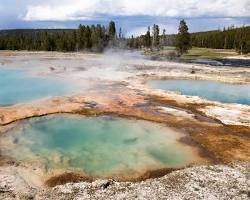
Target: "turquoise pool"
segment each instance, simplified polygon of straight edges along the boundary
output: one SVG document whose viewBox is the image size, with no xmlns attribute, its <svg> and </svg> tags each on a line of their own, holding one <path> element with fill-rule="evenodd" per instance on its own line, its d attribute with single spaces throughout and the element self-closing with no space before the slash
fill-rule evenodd
<svg viewBox="0 0 250 200">
<path fill-rule="evenodd" d="M 224 103 L 232 103 L 245 104 L 250 105 L 250 84 L 231 84 L 213 81 L 197 80 L 152 80 L 148 82 L 149 86 L 156 89 L 160 89 L 172 91 L 177 91 L 181 92 L 181 94 L 193 96 L 199 96 L 206 99 L 214 101 L 218 101 Z"/>
<path fill-rule="evenodd" d="M 62 80 L 57 78 L 53 79 L 49 78 L 34 77 L 27 72 L 23 70 L 9 69 L 0 68 L 0 106 L 6 106 L 15 104 L 20 103 L 24 103 L 39 99 L 45 97 L 69 94 L 77 88 L 73 84 L 68 81 Z"/>
<path fill-rule="evenodd" d="M 161 125 L 139 120 L 131 120 L 119 118 L 101 117 L 95 117 L 91 118 L 79 116 L 61 115 L 46 117 L 28 120 L 23 126 L 3 135 L 0 141 L 0 149 L 2 154 L 12 157 L 18 160 L 34 163 L 41 163 L 51 170 L 61 169 L 70 170 L 79 170 L 89 175 L 99 177 L 133 177 L 148 170 L 157 169 L 167 167 L 176 167 L 183 166 L 196 160 L 196 154 L 194 154 L 193 148 L 185 144 L 178 142 L 178 139 L 184 135 L 166 127 Z"/>
</svg>

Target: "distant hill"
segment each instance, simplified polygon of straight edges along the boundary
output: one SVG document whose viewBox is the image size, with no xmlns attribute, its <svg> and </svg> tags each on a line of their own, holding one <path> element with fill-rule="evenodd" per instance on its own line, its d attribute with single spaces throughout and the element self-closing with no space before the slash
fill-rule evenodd
<svg viewBox="0 0 250 200">
<path fill-rule="evenodd" d="M 19 35 L 26 34 L 30 35 L 40 33 L 45 33 L 45 32 L 53 34 L 54 33 L 71 32 L 72 32 L 77 29 L 11 29 L 7 30 L 0 30 L 0 37 L 3 36 L 15 36 Z"/>
</svg>

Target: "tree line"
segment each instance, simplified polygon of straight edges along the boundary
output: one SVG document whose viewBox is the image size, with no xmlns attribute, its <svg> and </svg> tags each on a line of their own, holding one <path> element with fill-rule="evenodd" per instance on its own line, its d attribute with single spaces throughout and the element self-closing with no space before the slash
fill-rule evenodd
<svg viewBox="0 0 250 200">
<path fill-rule="evenodd" d="M 99 24 L 89 26 L 81 25 L 76 29 L 34 29 L 4 30 L 0 31 L 0 50 L 18 50 L 53 51 L 81 51 L 85 50 L 99 52 L 103 51 L 107 47 L 111 47 L 142 48 L 157 50 L 162 48 L 165 46 L 175 46 L 179 55 L 187 52 L 192 47 L 212 48 L 221 49 L 234 49 L 240 53 L 250 53 L 250 26 L 237 28 L 232 26 L 226 29 L 221 30 L 193 33 L 189 33 L 187 24 L 185 20 L 181 20 L 179 26 L 179 30 L 178 34 L 167 35 L 165 29 L 161 30 L 159 25 L 155 24 L 151 27 L 149 26 L 145 34 L 136 37 L 132 36 L 129 38 L 125 38 L 120 27 L 118 34 L 114 20 L 112 21 L 106 27 Z"/>
<path fill-rule="evenodd" d="M 204 48 L 226 49 L 235 49 L 237 52 L 242 53 L 249 53 L 250 51 L 250 28 L 249 26 L 245 27 L 235 28 L 234 26 L 230 26 L 232 27 L 224 28 L 221 32 L 220 30 L 216 31 L 203 32 L 199 33 L 195 33 L 191 34 L 192 47 L 193 46 Z"/>
<path fill-rule="evenodd" d="M 131 48 L 144 48 L 159 49 L 165 46 L 175 46 L 179 54 L 187 53 L 185 52 L 192 47 L 208 48 L 221 49 L 235 49 L 239 53 L 244 54 L 250 52 L 250 26 L 244 27 L 236 28 L 232 26 L 226 29 L 220 30 L 203 32 L 193 33 L 188 33 L 188 27 L 185 20 L 181 20 L 179 26 L 178 34 L 166 35 L 166 31 L 164 28 L 160 35 L 160 29 L 158 25 L 153 25 L 152 31 L 150 31 L 150 27 L 148 27 L 148 31 L 143 35 L 136 37 L 132 37 L 128 39 L 128 46 Z"/>
<path fill-rule="evenodd" d="M 151 31 L 151 27 L 149 26 L 147 31 L 145 35 L 140 35 L 142 36 L 135 37 L 132 35 L 127 41 L 127 46 L 131 48 L 144 48 L 142 47 L 151 48 L 157 48 L 161 45 L 160 44 L 162 45 L 162 41 L 159 40 L 161 40 L 160 33 L 160 29 L 158 25 L 154 24 L 152 28 L 152 34 Z"/>
<path fill-rule="evenodd" d="M 186 20 L 181 20 L 179 26 L 179 31 L 177 35 L 166 35 L 166 31 L 164 28 L 161 35 L 160 34 L 160 28 L 158 25 L 154 24 L 152 28 L 152 34 L 151 31 L 151 27 L 148 27 L 146 34 L 139 36 L 135 38 L 133 36 L 129 39 L 128 40 L 128 46 L 131 48 L 149 48 L 152 50 L 158 50 L 165 46 L 175 46 L 177 51 L 178 55 L 181 55 L 187 52 L 191 47 L 191 37 L 189 32 L 188 31 L 188 27 L 185 21 Z"/>
<path fill-rule="evenodd" d="M 111 21 L 107 27 L 103 26 L 99 24 L 89 26 L 79 25 L 78 29 L 32 29 L 14 30 L 0 31 L 0 50 L 27 50 L 50 51 L 76 51 L 89 50 L 94 51 L 101 52 L 105 47 L 115 45 L 119 45 L 118 41 L 123 40 L 123 36 L 120 28 L 119 36 L 117 37 L 115 22 Z"/>
</svg>

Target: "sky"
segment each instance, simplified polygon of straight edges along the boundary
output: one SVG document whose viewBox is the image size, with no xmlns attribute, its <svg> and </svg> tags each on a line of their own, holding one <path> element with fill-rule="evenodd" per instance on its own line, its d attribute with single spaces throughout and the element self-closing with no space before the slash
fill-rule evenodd
<svg viewBox="0 0 250 200">
<path fill-rule="evenodd" d="M 186 19 L 190 32 L 213 30 L 221 29 L 233 25 L 237 26 L 250 25 L 250 0 L 0 0 L 0 29 L 35 28 L 76 28 L 80 24 L 95 24 L 99 23 L 105 25 L 111 20 L 115 21 L 118 28 L 121 27 L 126 36 L 144 34 L 149 26 L 156 24 L 160 25 L 161 30 L 166 29 L 166 33 L 176 33 L 178 29 L 178 24 L 181 19 Z"/>
</svg>

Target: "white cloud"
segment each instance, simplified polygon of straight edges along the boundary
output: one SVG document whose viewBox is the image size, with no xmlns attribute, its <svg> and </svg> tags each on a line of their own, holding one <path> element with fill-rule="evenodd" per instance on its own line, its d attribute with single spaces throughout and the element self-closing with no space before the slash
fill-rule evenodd
<svg viewBox="0 0 250 200">
<path fill-rule="evenodd" d="M 31 21 L 37 20 L 39 21 L 54 20 L 58 21 L 62 20 L 73 20 L 92 19 L 100 15 L 129 16 L 141 15 L 171 17 L 191 17 L 208 16 L 215 17 L 213 16 L 224 17 L 250 17 L 250 0 L 178 0 L 73 0 L 44 0 L 43 2 L 39 1 L 36 3 L 30 3 L 27 7 L 27 11 L 23 17 L 24 20 Z"/>
<path fill-rule="evenodd" d="M 141 27 L 137 27 L 125 33 L 127 34 L 124 36 L 129 37 L 133 35 L 134 36 L 138 36 L 146 33 L 147 29 L 147 27 L 145 26 Z"/>
</svg>

